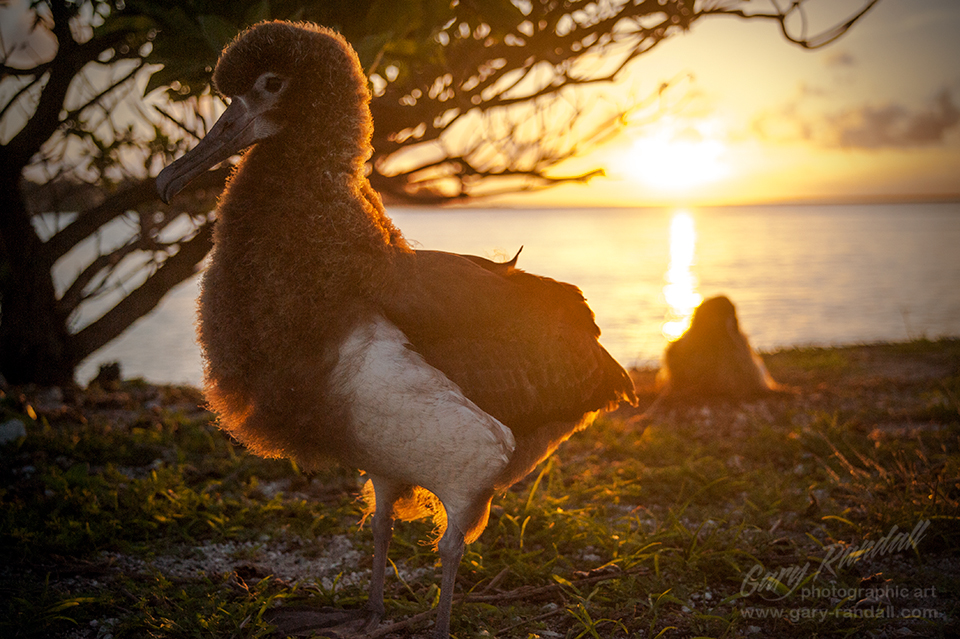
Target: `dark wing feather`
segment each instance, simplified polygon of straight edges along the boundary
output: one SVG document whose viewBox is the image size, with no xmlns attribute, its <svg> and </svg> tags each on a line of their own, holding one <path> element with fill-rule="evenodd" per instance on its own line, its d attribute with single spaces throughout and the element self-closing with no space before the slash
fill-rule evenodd
<svg viewBox="0 0 960 639">
<path fill-rule="evenodd" d="M 622 401 L 636 401 L 632 381 L 620 365 L 598 343 L 599 330 L 579 289 L 571 285 L 526 273 L 508 264 L 498 264 L 482 258 L 434 251 L 416 251 L 399 261 L 396 280 L 381 299 L 383 313 L 407 335 L 414 349 L 461 387 L 465 394 L 484 410 L 521 433 L 551 421 L 576 421 L 585 413 Z"/>
</svg>

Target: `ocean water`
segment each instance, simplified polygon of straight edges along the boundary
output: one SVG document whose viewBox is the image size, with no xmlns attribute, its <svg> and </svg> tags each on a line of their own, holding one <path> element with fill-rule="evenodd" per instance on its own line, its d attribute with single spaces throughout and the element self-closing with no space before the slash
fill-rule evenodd
<svg viewBox="0 0 960 639">
<path fill-rule="evenodd" d="M 682 332 L 695 305 L 705 298 L 724 293 L 735 303 L 742 328 L 757 349 L 768 350 L 807 345 L 832 345 L 923 337 L 960 336 L 960 203 L 809 205 L 671 209 L 458 209 L 390 208 L 390 215 L 416 247 L 482 255 L 496 260 L 509 259 L 523 246 L 518 265 L 527 271 L 574 283 L 583 290 L 602 332 L 601 341 L 624 366 L 656 365 L 668 340 Z M 120 361 L 125 377 L 139 376 L 153 382 L 199 384 L 202 366 L 193 331 L 198 280 L 192 279 L 175 288 L 152 313 L 80 365 L 76 379 L 83 384 L 94 376 L 101 362 Z"/>
</svg>

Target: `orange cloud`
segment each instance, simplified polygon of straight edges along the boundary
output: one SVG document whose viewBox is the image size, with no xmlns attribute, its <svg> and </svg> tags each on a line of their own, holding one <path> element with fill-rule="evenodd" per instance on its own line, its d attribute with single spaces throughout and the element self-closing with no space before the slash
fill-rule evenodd
<svg viewBox="0 0 960 639">
<path fill-rule="evenodd" d="M 960 111 L 949 89 L 944 88 L 925 106 L 913 108 L 894 103 L 878 106 L 867 104 L 830 113 L 812 113 L 806 104 L 810 99 L 823 96 L 823 92 L 802 87 L 798 97 L 775 111 L 762 113 L 753 120 L 752 131 L 762 140 L 781 143 L 800 142 L 812 142 L 821 147 L 871 150 L 928 147 L 943 143 L 950 132 L 960 124 Z"/>
<path fill-rule="evenodd" d="M 949 131 L 960 123 L 960 112 L 949 91 L 945 88 L 936 96 L 931 104 L 922 109 L 914 111 L 893 103 L 882 107 L 864 106 L 827 119 L 836 145 L 848 148 L 872 149 L 929 146 L 941 143 Z"/>
</svg>

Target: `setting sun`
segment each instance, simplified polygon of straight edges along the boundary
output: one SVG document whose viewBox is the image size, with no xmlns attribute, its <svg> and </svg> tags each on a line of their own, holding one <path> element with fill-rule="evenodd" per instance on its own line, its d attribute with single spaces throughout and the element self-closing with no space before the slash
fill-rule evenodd
<svg viewBox="0 0 960 639">
<path fill-rule="evenodd" d="M 726 146 L 713 132 L 709 122 L 681 125 L 669 120 L 654 133 L 636 139 L 626 154 L 624 172 L 652 189 L 671 191 L 677 191 L 707 184 L 725 177 L 730 172 L 724 161 Z"/>
</svg>

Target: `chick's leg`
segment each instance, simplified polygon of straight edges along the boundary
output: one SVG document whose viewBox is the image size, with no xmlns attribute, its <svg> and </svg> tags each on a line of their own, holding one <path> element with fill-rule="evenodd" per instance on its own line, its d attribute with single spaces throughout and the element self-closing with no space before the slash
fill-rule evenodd
<svg viewBox="0 0 960 639">
<path fill-rule="evenodd" d="M 454 590 L 458 568 L 464 552 L 465 542 L 463 533 L 453 522 L 448 520 L 448 526 L 438 545 L 442 568 L 442 577 L 435 629 L 435 639 L 449 639 L 450 633 L 450 623 Z"/>
<path fill-rule="evenodd" d="M 372 477 L 376 503 L 372 526 L 374 538 L 374 554 L 368 601 L 366 607 L 369 616 L 364 626 L 364 631 L 374 628 L 385 613 L 384 598 L 384 586 L 388 551 L 392 537 L 394 524 L 393 509 L 394 505 L 406 489 L 404 485 L 384 478 Z"/>
</svg>

